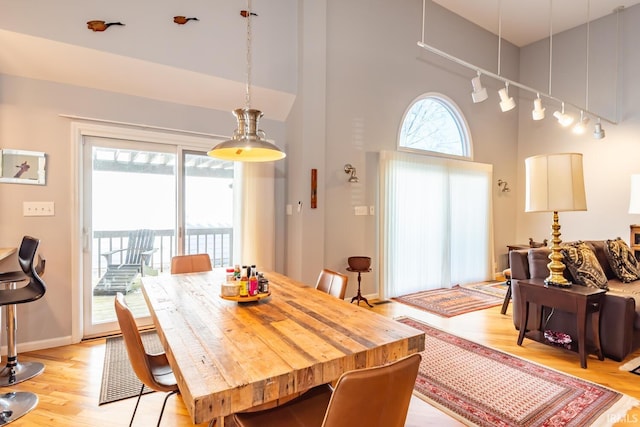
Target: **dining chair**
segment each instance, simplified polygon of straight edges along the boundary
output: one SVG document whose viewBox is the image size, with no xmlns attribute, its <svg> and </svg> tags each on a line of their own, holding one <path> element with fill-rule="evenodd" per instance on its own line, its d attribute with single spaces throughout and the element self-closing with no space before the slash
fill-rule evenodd
<svg viewBox="0 0 640 427">
<path fill-rule="evenodd" d="M 346 275 L 327 269 L 323 269 L 320 273 L 316 285 L 316 289 L 336 297 L 343 300 L 346 292 L 348 278 Z"/>
<path fill-rule="evenodd" d="M 142 384 L 130 422 L 129 426 L 131 427 L 144 389 L 144 385 L 155 391 L 167 392 L 162 407 L 158 420 L 157 426 L 159 427 L 168 398 L 172 395 L 179 392 L 176 380 L 165 353 L 164 352 L 152 354 L 146 352 L 133 315 L 126 302 L 122 293 L 117 293 L 115 300 L 115 309 L 118 321 L 123 337 L 127 353 L 134 372 Z"/>
<path fill-rule="evenodd" d="M 405 422 L 421 359 L 420 353 L 416 353 L 386 365 L 346 372 L 339 379 L 334 389 L 327 385 L 322 385 L 314 388 L 299 397 L 273 409 L 255 412 L 245 412 L 234 414 L 234 420 L 239 427 L 275 427 L 279 426 L 296 427 L 350 427 L 357 426 L 380 427 L 403 427 Z"/>
<path fill-rule="evenodd" d="M 205 253 L 206 254 L 179 255 L 172 257 L 171 264 L 171 274 L 189 273 L 211 271 L 212 269 L 211 261 L 209 255 Z"/>
</svg>

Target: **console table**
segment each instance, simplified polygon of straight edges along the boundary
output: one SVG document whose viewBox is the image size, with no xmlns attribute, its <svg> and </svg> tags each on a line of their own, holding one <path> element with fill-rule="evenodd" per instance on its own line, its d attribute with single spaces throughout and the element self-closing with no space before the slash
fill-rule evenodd
<svg viewBox="0 0 640 427">
<path fill-rule="evenodd" d="M 600 342 L 599 327 L 601 305 L 605 290 L 578 285 L 574 285 L 568 288 L 561 288 L 545 285 L 543 279 L 518 280 L 519 290 L 519 297 L 522 309 L 520 315 L 520 329 L 517 344 L 521 346 L 525 335 L 529 338 L 546 344 L 542 324 L 538 325 L 538 330 L 527 333 L 527 323 L 529 315 L 529 303 L 537 304 L 541 314 L 543 306 L 557 309 L 576 314 L 578 337 L 578 352 L 580 356 L 580 362 L 582 369 L 587 367 L 586 331 L 587 315 L 591 313 L 593 335 L 595 347 L 595 352 L 599 360 L 604 360 Z"/>
</svg>

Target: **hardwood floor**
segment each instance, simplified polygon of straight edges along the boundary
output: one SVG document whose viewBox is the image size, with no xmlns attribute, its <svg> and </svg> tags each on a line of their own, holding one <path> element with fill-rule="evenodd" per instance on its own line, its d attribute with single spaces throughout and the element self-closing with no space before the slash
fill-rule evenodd
<svg viewBox="0 0 640 427">
<path fill-rule="evenodd" d="M 39 405 L 33 412 L 14 422 L 14 426 L 46 427 L 57 426 L 127 426 L 136 399 L 130 399 L 101 406 L 97 405 L 100 388 L 105 346 L 105 339 L 96 339 L 79 344 L 19 354 L 20 361 L 37 360 L 46 364 L 45 372 L 38 377 L 4 390 L 29 391 L 37 393 L 40 399 Z M 603 385 L 640 399 L 640 376 L 618 370 L 621 363 L 607 359 L 599 362 L 595 356 L 588 357 L 588 369 L 581 369 L 578 354 L 543 345 L 526 339 L 521 347 L 516 345 L 517 334 L 511 319 L 511 305 L 506 315 L 500 315 L 500 306 L 449 318 L 443 318 L 394 302 L 376 304 L 372 310 L 391 317 L 406 315 L 474 341 L 530 360 L 551 368 Z M 417 398 L 412 404 L 406 426 L 422 426 L 429 425 L 450 426 L 461 425 Z M 155 425 L 164 397 L 164 393 L 152 393 L 142 398 L 134 426 L 144 426 Z M 180 396 L 169 397 L 163 420 L 162 426 L 192 426 L 191 422 Z M 636 408 L 626 415 L 620 414 L 621 421 L 615 425 L 623 427 L 640 424 L 640 409 Z M 640 356 L 639 350 L 626 359 Z"/>
</svg>

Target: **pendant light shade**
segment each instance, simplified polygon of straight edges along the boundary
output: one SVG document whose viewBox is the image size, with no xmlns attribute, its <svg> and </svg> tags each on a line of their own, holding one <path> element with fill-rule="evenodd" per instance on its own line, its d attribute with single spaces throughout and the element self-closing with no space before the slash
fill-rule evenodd
<svg viewBox="0 0 640 427">
<path fill-rule="evenodd" d="M 260 110 L 243 108 L 234 110 L 233 113 L 236 117 L 238 122 L 238 127 L 234 132 L 233 137 L 214 146 L 207 154 L 212 157 L 224 160 L 251 162 L 262 162 L 279 160 L 284 158 L 287 155 L 274 144 L 266 140 L 264 132 L 258 128 L 258 122 L 263 114 Z"/>
<path fill-rule="evenodd" d="M 223 160 L 250 162 L 265 162 L 283 159 L 287 155 L 274 144 L 266 140 L 265 132 L 258 128 L 258 123 L 263 114 L 260 110 L 251 108 L 251 89 L 252 53 L 251 48 L 252 42 L 251 19 L 258 14 L 252 13 L 251 0 L 247 0 L 247 10 L 239 13 L 247 20 L 246 41 L 246 82 L 245 107 L 236 109 L 233 112 L 237 120 L 237 127 L 231 139 L 221 142 L 208 151 L 207 155 Z"/>
</svg>

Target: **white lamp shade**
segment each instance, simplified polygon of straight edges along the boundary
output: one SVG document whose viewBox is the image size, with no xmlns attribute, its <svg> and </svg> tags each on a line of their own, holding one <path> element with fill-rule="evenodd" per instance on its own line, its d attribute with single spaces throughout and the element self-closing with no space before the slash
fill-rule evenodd
<svg viewBox="0 0 640 427">
<path fill-rule="evenodd" d="M 587 209 L 583 175 L 582 154 L 578 153 L 557 153 L 530 157 L 525 159 L 526 189 L 525 212 L 533 212 L 585 211 Z"/>
<path fill-rule="evenodd" d="M 636 174 L 631 176 L 630 198 L 629 207 L 629 214 L 640 214 L 640 174 Z"/>
</svg>

